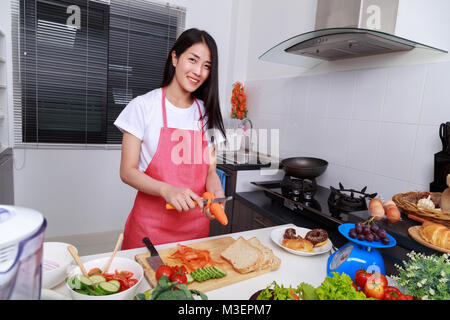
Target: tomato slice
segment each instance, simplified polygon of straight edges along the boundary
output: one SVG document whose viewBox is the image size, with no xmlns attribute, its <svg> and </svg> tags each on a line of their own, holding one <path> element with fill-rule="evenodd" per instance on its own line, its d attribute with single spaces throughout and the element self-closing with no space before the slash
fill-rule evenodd
<svg viewBox="0 0 450 320">
<path fill-rule="evenodd" d="M 124 270 L 125 271 L 120 271 L 120 273 L 119 274 L 123 276 L 127 279 L 131 278 L 134 274 L 130 271 Z"/>
</svg>

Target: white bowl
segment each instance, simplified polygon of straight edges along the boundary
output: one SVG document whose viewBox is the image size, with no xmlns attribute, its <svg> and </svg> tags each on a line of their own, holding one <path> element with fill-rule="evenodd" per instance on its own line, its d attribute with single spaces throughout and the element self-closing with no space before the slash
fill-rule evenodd
<svg viewBox="0 0 450 320">
<path fill-rule="evenodd" d="M 133 299 L 144 275 L 143 269 L 140 264 L 131 259 L 120 257 L 114 257 L 114 258 L 109 268 L 108 273 L 114 273 L 115 270 L 122 271 L 128 270 L 134 274 L 132 278 L 139 280 L 135 285 L 128 289 L 114 294 L 99 296 L 92 296 L 78 293 L 70 288 L 66 282 L 65 284 L 73 300 L 129 300 Z M 111 257 L 106 257 L 85 262 L 83 261 L 84 268 L 88 271 L 96 267 L 103 268 Z M 80 268 L 77 266 L 69 272 L 68 277 L 71 277 L 78 274 L 82 274 Z"/>
<path fill-rule="evenodd" d="M 46 289 L 50 289 L 54 287 L 63 282 L 67 273 L 67 269 L 73 261 L 72 257 L 67 249 L 70 244 L 59 242 L 44 242 L 43 247 L 42 275 L 42 288 Z"/>
</svg>

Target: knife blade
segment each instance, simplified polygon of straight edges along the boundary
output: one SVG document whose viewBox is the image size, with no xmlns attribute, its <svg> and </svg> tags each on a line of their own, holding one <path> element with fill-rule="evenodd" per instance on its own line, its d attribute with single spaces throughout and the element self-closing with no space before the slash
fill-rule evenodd
<svg viewBox="0 0 450 320">
<path fill-rule="evenodd" d="M 211 201 L 211 203 L 224 202 L 231 200 L 234 197 L 232 196 L 227 196 L 229 197 L 221 198 L 217 198 Z M 166 209 L 174 209 L 176 208 L 171 205 L 172 204 L 166 203 Z M 209 200 L 205 199 L 203 201 L 203 205 L 207 205 L 208 201 Z M 194 200 L 195 205 L 197 205 L 197 204 Z"/>
<path fill-rule="evenodd" d="M 151 268 L 156 272 L 159 267 L 165 264 L 159 255 L 158 251 L 157 251 L 148 237 L 144 237 L 142 241 L 146 246 L 150 253 L 150 257 L 146 258 L 147 261 Z"/>
</svg>

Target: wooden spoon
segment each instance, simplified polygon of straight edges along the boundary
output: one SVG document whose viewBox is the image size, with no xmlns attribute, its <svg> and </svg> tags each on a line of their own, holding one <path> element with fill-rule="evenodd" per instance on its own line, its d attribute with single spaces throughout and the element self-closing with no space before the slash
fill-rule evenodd
<svg viewBox="0 0 450 320">
<path fill-rule="evenodd" d="M 108 262 L 105 266 L 102 271 L 103 273 L 107 273 L 108 270 L 116 253 L 121 245 L 121 244 L 123 240 L 123 234 L 122 232 L 119 236 L 118 241 L 117 239 L 116 245 L 112 254 Z"/>
<path fill-rule="evenodd" d="M 68 246 L 67 248 L 70 253 L 79 267 L 82 272 L 84 276 L 88 277 L 88 274 L 85 269 L 84 266 L 81 261 L 78 255 L 73 246 Z"/>
</svg>

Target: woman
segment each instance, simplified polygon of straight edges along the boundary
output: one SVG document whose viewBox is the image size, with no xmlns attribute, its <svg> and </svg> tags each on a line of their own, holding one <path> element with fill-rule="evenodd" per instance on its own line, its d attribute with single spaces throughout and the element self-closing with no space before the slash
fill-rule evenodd
<svg viewBox="0 0 450 320">
<path fill-rule="evenodd" d="M 225 133 L 218 99 L 218 57 L 216 42 L 207 32 L 196 29 L 189 29 L 182 33 L 169 53 L 165 67 L 162 88 L 156 89 L 135 98 L 126 106 L 114 123 L 123 133 L 120 178 L 127 184 L 138 190 L 134 204 L 125 226 L 122 250 L 143 247 L 142 238 L 148 236 L 155 245 L 204 237 L 209 236 L 209 221 L 215 218 L 203 205 L 201 197 L 205 190 L 214 193 L 216 197 L 225 197 L 216 169 L 214 145 L 224 141 Z M 166 210 L 166 203 L 170 204 L 177 210 Z"/>
</svg>

